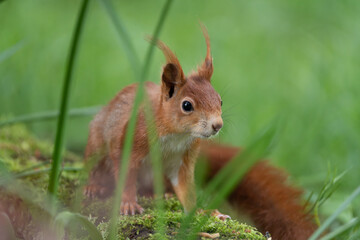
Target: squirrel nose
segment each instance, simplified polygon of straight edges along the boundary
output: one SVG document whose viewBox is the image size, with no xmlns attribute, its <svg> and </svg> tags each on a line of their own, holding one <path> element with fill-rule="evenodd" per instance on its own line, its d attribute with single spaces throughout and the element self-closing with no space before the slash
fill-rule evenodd
<svg viewBox="0 0 360 240">
<path fill-rule="evenodd" d="M 215 132 L 217 132 L 222 128 L 223 124 L 222 122 L 217 122 L 219 123 L 212 124 L 212 127 Z"/>
</svg>

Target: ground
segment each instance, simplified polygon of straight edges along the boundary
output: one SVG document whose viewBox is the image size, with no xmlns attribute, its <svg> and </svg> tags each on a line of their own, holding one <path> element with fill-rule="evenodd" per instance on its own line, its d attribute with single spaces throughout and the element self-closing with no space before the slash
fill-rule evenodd
<svg viewBox="0 0 360 240">
<path fill-rule="evenodd" d="M 45 141 L 41 141 L 32 136 L 23 124 L 0 129 L 0 212 L 7 213 L 18 239 L 42 239 L 46 235 L 48 223 L 53 221 L 55 217 L 50 212 L 46 202 L 46 190 L 51 160 L 52 145 Z M 113 199 L 89 201 L 82 198 L 80 187 L 86 174 L 82 174 L 82 158 L 74 153 L 66 152 L 65 155 L 59 189 L 59 211 L 79 212 L 94 224 L 105 239 L 108 235 L 109 213 L 112 207 Z M 119 216 L 117 220 L 118 230 L 118 239 L 158 239 L 162 237 L 156 234 L 158 220 L 162 219 L 165 226 L 164 230 L 166 239 L 174 239 L 180 233 L 181 221 L 184 215 L 181 205 L 175 197 L 164 198 L 165 209 L 163 217 L 159 217 L 159 213 L 154 200 L 146 198 L 138 199 L 145 210 L 144 214 L 133 216 Z M 215 217 L 198 212 L 188 228 L 194 228 L 200 224 L 199 231 L 211 234 L 218 234 L 218 239 L 264 239 L 266 238 L 253 227 L 234 220 L 221 221 Z M 88 239 L 87 233 L 83 227 L 71 227 L 65 236 L 69 239 Z M 199 236 L 196 238 L 205 238 Z"/>
</svg>

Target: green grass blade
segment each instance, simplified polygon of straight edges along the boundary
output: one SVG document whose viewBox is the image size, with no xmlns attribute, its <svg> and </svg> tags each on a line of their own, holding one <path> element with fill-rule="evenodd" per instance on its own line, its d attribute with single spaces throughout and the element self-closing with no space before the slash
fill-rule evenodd
<svg viewBox="0 0 360 240">
<path fill-rule="evenodd" d="M 6 166 L 0 158 L 0 186 L 6 186 L 8 183 L 12 182 L 13 178 L 11 174 L 8 170 Z"/>
<path fill-rule="evenodd" d="M 89 221 L 86 217 L 77 213 L 67 212 L 69 211 L 65 211 L 60 213 L 55 217 L 54 223 L 57 235 L 59 239 L 63 239 L 65 232 L 65 227 L 69 227 L 73 226 L 70 224 L 79 224 L 85 228 L 88 232 L 90 237 L 90 239 L 98 240 L 102 240 L 103 238 L 101 234 L 94 224 Z"/>
<path fill-rule="evenodd" d="M 123 44 L 126 53 L 135 77 L 138 82 L 138 86 L 135 97 L 129 121 L 125 133 L 125 139 L 121 159 L 121 165 L 120 170 L 118 174 L 118 180 L 116 186 L 115 195 L 111 218 L 109 228 L 109 239 L 115 239 L 117 230 L 116 224 L 116 220 L 119 213 L 121 199 L 126 177 L 129 164 L 133 140 L 134 140 L 134 136 L 136 124 L 136 117 L 138 109 L 143 98 L 144 93 L 143 88 L 143 80 L 140 76 L 138 70 L 140 66 L 140 63 L 137 57 L 136 53 L 129 36 L 120 18 L 116 13 L 110 1 L 111 0 L 102 0 L 101 3 L 105 7 L 106 11 L 113 23 Z"/>
<path fill-rule="evenodd" d="M 51 163 L 51 160 L 46 160 L 37 164 L 35 164 L 29 167 L 15 173 L 16 174 L 21 174 L 26 172 L 31 171 L 38 168 L 42 167 Z"/>
<path fill-rule="evenodd" d="M 158 236 L 165 236 L 165 207 L 164 202 L 162 197 L 164 194 L 164 189 L 162 159 L 158 136 L 156 128 L 154 113 L 152 111 L 149 101 L 146 101 L 145 108 L 145 115 L 148 128 L 148 134 L 150 151 L 149 154 L 151 162 L 154 179 L 153 178 L 154 184 L 154 192 L 158 199 L 156 199 L 156 205 L 158 217 L 157 219 L 156 228 Z"/>
<path fill-rule="evenodd" d="M 86 15 L 89 0 L 83 0 L 81 6 L 78 16 L 77 22 L 74 31 L 70 48 L 69 56 L 67 62 L 66 70 L 61 100 L 60 112 L 57 127 L 56 137 L 55 142 L 53 154 L 53 161 L 49 181 L 48 191 L 51 202 L 55 202 L 58 185 L 58 181 L 60 173 L 60 168 L 62 160 L 62 155 L 64 144 L 64 135 L 66 126 L 66 122 L 68 111 L 69 100 L 72 78 L 75 60 L 77 52 L 79 42 L 84 22 Z"/>
<path fill-rule="evenodd" d="M 14 175 L 15 178 L 22 178 L 26 177 L 40 174 L 49 172 L 50 170 L 51 172 L 51 168 L 43 168 L 45 169 L 31 170 L 25 172 L 19 173 Z M 81 171 L 82 168 L 74 167 L 64 167 L 59 170 L 61 171 Z"/>
<path fill-rule="evenodd" d="M 149 49 L 145 58 L 145 61 L 144 66 L 142 70 L 142 73 L 141 78 L 145 78 L 148 74 L 150 68 L 151 60 L 155 48 L 154 47 L 164 23 L 168 12 L 173 1 L 174 0 L 167 0 L 161 12 L 161 14 L 157 24 L 155 30 L 153 34 L 152 44 L 149 47 Z"/>
<path fill-rule="evenodd" d="M 352 219 L 347 223 L 337 228 L 337 229 L 326 235 L 319 239 L 322 240 L 329 240 L 333 239 L 338 236 L 344 232 L 348 230 L 359 223 L 360 221 L 360 219 L 359 218 L 356 218 Z"/>
<path fill-rule="evenodd" d="M 332 215 L 328 218 L 325 221 L 313 234 L 309 239 L 310 240 L 316 240 L 329 226 L 338 216 L 340 213 L 344 211 L 347 206 L 351 204 L 351 203 L 360 193 L 360 185 L 359 187 L 355 189 L 353 193 L 346 199 Z"/>
<path fill-rule="evenodd" d="M 320 208 L 323 203 L 327 201 L 338 188 L 340 185 L 340 181 L 345 175 L 348 171 L 349 170 L 347 170 L 343 172 L 329 181 L 329 184 L 325 187 L 324 191 L 325 192 L 321 194 L 321 199 L 319 199 L 318 208 Z"/>
<path fill-rule="evenodd" d="M 0 53 L 0 63 L 4 61 L 13 55 L 20 49 L 23 47 L 24 43 L 22 41 L 18 43 L 4 51 Z"/>
<path fill-rule="evenodd" d="M 116 239 L 116 220 L 119 213 L 120 204 L 122 196 L 122 191 L 123 191 L 131 154 L 132 145 L 134 140 L 137 112 L 144 95 L 143 82 L 144 81 L 140 81 L 137 89 L 135 97 L 133 106 L 131 111 L 131 115 L 129 120 L 128 125 L 125 131 L 125 139 L 123 149 L 122 148 L 121 165 L 120 170 L 118 174 L 118 180 L 116 186 L 114 203 L 112 211 L 112 215 L 110 223 L 110 233 L 109 235 L 110 239 Z"/>
<path fill-rule="evenodd" d="M 323 186 L 320 191 L 314 203 L 313 203 L 311 207 L 308 211 L 309 213 L 313 213 L 316 224 L 319 226 L 321 225 L 319 215 L 319 210 L 323 203 L 327 201 L 338 188 L 340 185 L 340 181 L 344 176 L 347 172 L 347 171 L 342 172 L 342 173 L 337 176 L 331 176 L 333 175 L 330 170 L 330 168 L 329 167 L 329 172 L 328 179 Z"/>
<path fill-rule="evenodd" d="M 165 222 L 164 213 L 165 215 L 164 203 L 161 197 L 164 193 L 163 172 L 162 165 L 160 148 L 156 132 L 155 120 L 154 115 L 150 107 L 149 101 L 147 101 L 145 112 L 149 131 L 149 139 L 154 139 L 154 142 L 150 141 L 150 143 L 154 143 L 150 147 L 150 157 L 152 164 L 154 180 L 154 186 L 155 194 L 160 198 L 157 202 L 157 209 L 159 215 L 157 219 L 157 228 L 159 235 L 157 236 L 165 236 Z M 154 36 L 153 43 L 157 40 L 164 23 L 169 10 L 173 0 L 168 0 L 164 5 L 153 35 Z M 145 79 L 149 72 L 152 57 L 154 52 L 154 48 L 155 44 L 151 44 L 145 58 L 145 62 L 142 73 L 141 78 Z"/>
<path fill-rule="evenodd" d="M 3 127 L 9 125 L 20 123 L 29 123 L 39 121 L 44 121 L 54 119 L 58 117 L 59 115 L 59 111 L 55 110 L 56 111 L 48 111 L 30 114 L 19 116 L 8 120 L 0 121 L 0 127 Z M 98 112 L 101 108 L 103 106 L 91 106 L 93 107 L 89 107 L 70 109 L 68 113 L 68 117 L 81 117 L 86 116 L 93 115 Z"/>
<path fill-rule="evenodd" d="M 137 54 L 130 38 L 130 36 L 118 14 L 115 12 L 114 7 L 111 1 L 109 0 L 99 0 L 102 5 L 105 9 L 113 24 L 123 45 L 126 54 L 132 69 L 136 78 L 138 78 L 138 75 L 140 67 L 140 62 Z"/>
<path fill-rule="evenodd" d="M 131 114 L 129 122 L 125 134 L 125 140 L 123 149 L 121 167 L 115 193 L 115 198 L 110 225 L 110 233 L 109 235 L 110 239 L 115 239 L 116 235 L 116 220 L 119 212 L 119 208 L 125 181 L 131 153 L 132 145 L 134 138 L 135 129 L 136 125 L 136 118 L 138 109 L 142 100 L 144 96 L 144 85 L 145 77 L 147 76 L 151 61 L 154 49 L 154 44 L 150 44 L 140 76 L 138 83 L 138 89 L 137 89 Z M 154 34 L 154 39 L 157 39 L 159 35 L 169 9 L 172 2 L 172 0 L 167 0 L 163 8 L 158 22 Z"/>
</svg>

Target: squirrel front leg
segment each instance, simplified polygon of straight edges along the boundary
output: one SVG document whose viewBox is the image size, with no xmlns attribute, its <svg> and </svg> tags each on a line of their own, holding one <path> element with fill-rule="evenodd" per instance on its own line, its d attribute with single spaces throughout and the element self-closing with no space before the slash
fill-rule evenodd
<svg viewBox="0 0 360 240">
<path fill-rule="evenodd" d="M 144 210 L 137 202 L 137 179 L 139 168 L 139 164 L 141 160 L 140 156 L 136 154 L 132 154 L 130 159 L 129 166 L 126 177 L 125 182 L 124 188 L 122 194 L 121 204 L 120 209 L 120 213 L 126 215 L 133 215 L 137 212 L 141 214 Z M 111 157 L 114 162 L 114 170 L 115 170 L 114 174 L 116 182 L 118 182 L 119 174 L 120 169 L 119 168 L 120 153 L 117 151 L 112 151 Z"/>
<path fill-rule="evenodd" d="M 125 183 L 125 186 L 122 195 L 122 199 L 120 209 L 120 213 L 126 215 L 130 214 L 131 215 L 135 215 L 136 211 L 137 212 L 141 214 L 144 210 L 137 202 L 137 194 L 136 196 L 137 190 L 136 185 L 138 173 L 138 169 L 136 168 L 130 168 L 127 175 Z"/>
<path fill-rule="evenodd" d="M 171 180 L 172 185 L 175 192 L 179 200 L 183 206 L 186 214 L 188 213 L 196 207 L 196 198 L 194 180 L 195 162 L 196 164 L 197 153 L 196 144 L 195 148 L 191 149 L 194 151 L 190 151 L 184 155 L 183 159 L 176 178 Z M 221 220 L 231 219 L 231 217 L 227 215 L 221 213 L 216 209 L 211 211 L 211 216 L 215 216 Z M 200 212 L 204 212 L 202 209 Z"/>
<path fill-rule="evenodd" d="M 183 206 L 186 214 L 193 210 L 196 206 L 196 198 L 194 180 L 194 171 L 195 161 L 190 161 L 188 162 L 184 161 L 179 170 L 178 176 L 176 180 L 171 180 L 172 185 L 175 192 L 179 200 Z M 212 216 L 214 216 L 223 221 L 227 220 L 232 218 L 228 215 L 220 213 L 217 209 L 213 210 L 210 210 Z M 205 211 L 200 209 L 200 212 L 207 212 Z"/>
</svg>

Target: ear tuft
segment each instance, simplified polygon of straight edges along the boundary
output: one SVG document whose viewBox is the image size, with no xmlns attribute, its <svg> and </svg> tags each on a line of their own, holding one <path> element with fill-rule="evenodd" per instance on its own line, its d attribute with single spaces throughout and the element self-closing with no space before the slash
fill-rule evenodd
<svg viewBox="0 0 360 240">
<path fill-rule="evenodd" d="M 206 43 L 207 47 L 207 51 L 205 60 L 202 65 L 198 68 L 198 72 L 200 76 L 208 80 L 209 82 L 211 79 L 211 77 L 213 73 L 213 60 L 211 54 L 210 41 L 208 33 L 206 27 L 200 21 L 200 26 L 202 30 Z"/>
<path fill-rule="evenodd" d="M 185 76 L 183 72 L 182 68 L 178 59 L 176 56 L 165 43 L 159 40 L 156 40 L 151 37 L 147 37 L 148 41 L 152 43 L 152 44 L 156 44 L 156 45 L 163 53 L 166 59 L 167 64 L 171 63 L 175 65 L 178 69 L 178 71 L 181 77 L 181 79 L 185 79 Z"/>
</svg>

